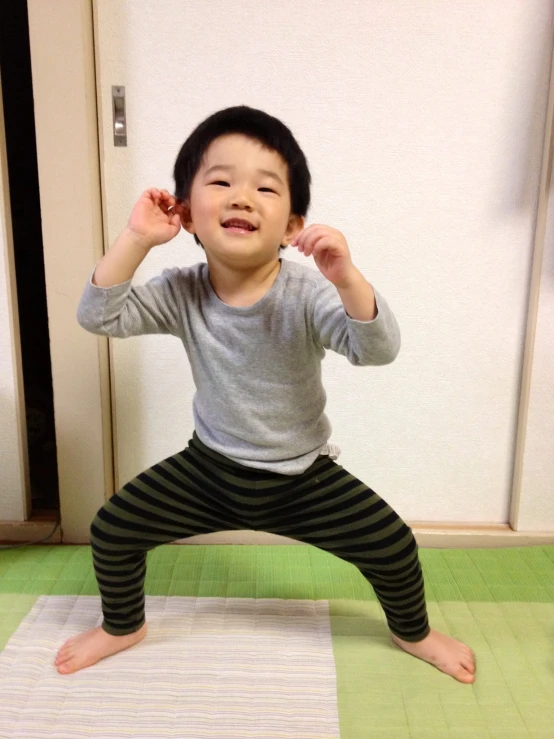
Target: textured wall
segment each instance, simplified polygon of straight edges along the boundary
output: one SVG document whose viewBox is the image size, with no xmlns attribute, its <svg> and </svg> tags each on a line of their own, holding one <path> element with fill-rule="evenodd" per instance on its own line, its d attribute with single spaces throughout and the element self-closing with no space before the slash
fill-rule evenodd
<svg viewBox="0 0 554 739">
<path fill-rule="evenodd" d="M 298 2 L 260 3 L 253 0 L 233 4 L 220 0 L 161 0 L 156 3 L 114 3 L 98 0 L 99 80 L 103 110 L 104 203 L 110 241 L 120 232 L 137 197 L 148 186 L 172 188 L 171 167 L 182 141 L 202 118 L 222 107 L 246 102 L 280 117 L 291 127 L 307 155 L 313 175 L 313 205 L 308 222 L 323 222 L 345 232 L 357 267 L 387 298 L 399 320 L 404 340 L 396 363 L 375 369 L 350 367 L 344 358 L 329 354 L 323 366 L 333 438 L 344 450 L 340 462 L 369 484 L 410 520 L 506 522 L 508 516 L 524 333 L 548 80 L 553 6 L 551 0 L 475 0 L 463 2 Z M 147 337 L 113 342 L 119 478 L 121 484 L 151 464 L 183 447 L 192 432 L 192 379 L 184 351 L 175 338 Z M 144 282 L 166 266 L 194 264 L 204 254 L 184 232 L 171 243 L 152 251 L 137 273 L 136 282 Z M 128 148 L 113 148 L 110 85 L 127 86 Z M 295 251 L 286 258 L 304 260 Z"/>
</svg>

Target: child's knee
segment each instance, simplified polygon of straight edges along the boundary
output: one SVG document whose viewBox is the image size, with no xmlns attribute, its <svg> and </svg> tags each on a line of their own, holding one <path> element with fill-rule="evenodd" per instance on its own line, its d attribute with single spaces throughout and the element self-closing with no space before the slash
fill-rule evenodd
<svg viewBox="0 0 554 739">
<path fill-rule="evenodd" d="M 98 510 L 89 528 L 89 533 L 91 545 L 96 545 L 102 548 L 112 548 L 117 545 L 117 541 L 120 536 L 119 530 L 116 524 L 116 518 L 117 514 L 111 501 L 107 501 Z M 107 530 L 107 520 L 113 519 L 114 523 L 109 523 L 109 530 Z"/>
</svg>

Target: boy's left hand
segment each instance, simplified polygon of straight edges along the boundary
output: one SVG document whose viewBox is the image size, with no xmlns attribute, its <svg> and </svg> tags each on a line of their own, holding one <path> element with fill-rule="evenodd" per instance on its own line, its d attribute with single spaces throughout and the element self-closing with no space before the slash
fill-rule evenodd
<svg viewBox="0 0 554 739">
<path fill-rule="evenodd" d="M 327 226 L 318 224 L 313 224 L 301 231 L 290 244 L 306 256 L 312 255 L 319 270 L 327 279 L 337 287 L 344 287 L 348 284 L 349 280 L 357 271 L 353 264 L 347 242 L 343 234 L 337 230 Z"/>
</svg>

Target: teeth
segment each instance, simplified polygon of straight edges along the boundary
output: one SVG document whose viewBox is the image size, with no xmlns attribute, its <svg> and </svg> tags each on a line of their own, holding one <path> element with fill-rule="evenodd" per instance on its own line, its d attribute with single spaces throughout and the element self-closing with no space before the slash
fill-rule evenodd
<svg viewBox="0 0 554 739">
<path fill-rule="evenodd" d="M 244 222 L 229 221 L 224 224 L 224 227 L 233 227 L 242 228 L 248 230 L 254 230 L 254 227 Z"/>
</svg>

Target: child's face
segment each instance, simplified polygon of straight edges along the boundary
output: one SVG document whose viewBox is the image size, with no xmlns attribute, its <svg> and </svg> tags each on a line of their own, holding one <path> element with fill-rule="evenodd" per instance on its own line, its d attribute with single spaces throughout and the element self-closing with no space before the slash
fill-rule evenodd
<svg viewBox="0 0 554 739">
<path fill-rule="evenodd" d="M 182 222 L 186 230 L 197 235 L 205 249 L 208 257 L 213 256 L 230 264 L 243 265 L 266 263 L 278 257 L 278 246 L 287 244 L 303 229 L 304 219 L 298 216 L 292 216 L 287 164 L 277 152 L 265 148 L 257 141 L 237 133 L 216 138 L 208 148 L 191 186 L 190 207 L 183 215 Z M 248 230 L 224 226 L 231 219 L 238 219 L 248 222 L 256 230 Z"/>
</svg>

